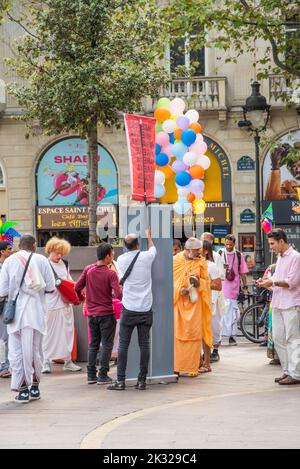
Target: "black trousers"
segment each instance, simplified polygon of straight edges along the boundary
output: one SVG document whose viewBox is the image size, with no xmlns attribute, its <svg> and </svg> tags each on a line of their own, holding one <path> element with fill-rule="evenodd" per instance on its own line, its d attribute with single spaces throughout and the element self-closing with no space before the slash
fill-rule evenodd
<svg viewBox="0 0 300 469">
<path fill-rule="evenodd" d="M 152 311 L 146 312 L 133 312 L 126 310 L 123 306 L 120 324 L 119 343 L 117 365 L 117 375 L 118 381 L 124 381 L 126 377 L 126 373 L 128 350 L 130 344 L 132 333 L 135 327 L 137 326 L 138 340 L 140 351 L 140 372 L 138 376 L 138 381 L 145 381 L 147 376 L 150 353 L 150 331 L 153 320 L 153 315 Z"/>
<path fill-rule="evenodd" d="M 88 350 L 88 361 L 87 370 L 89 375 L 95 375 L 97 371 L 96 368 L 96 362 L 97 354 L 101 345 L 100 365 L 99 374 L 100 377 L 106 376 L 109 369 L 109 362 L 111 357 L 113 346 L 116 327 L 116 320 L 113 314 L 106 316 L 89 316 L 89 324 L 91 339 Z"/>
</svg>

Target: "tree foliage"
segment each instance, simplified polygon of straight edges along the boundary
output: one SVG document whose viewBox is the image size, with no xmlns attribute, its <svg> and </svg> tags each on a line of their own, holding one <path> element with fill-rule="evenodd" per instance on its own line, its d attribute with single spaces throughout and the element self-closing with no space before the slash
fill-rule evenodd
<svg viewBox="0 0 300 469">
<path fill-rule="evenodd" d="M 289 79 L 300 77 L 300 0 L 175 0 L 171 0 L 166 8 L 165 13 L 167 20 L 170 24 L 170 34 L 173 38 L 185 35 L 189 37 L 193 36 L 190 41 L 190 48 L 199 48 L 204 45 L 221 49 L 226 52 L 226 60 L 236 62 L 240 56 L 246 53 L 251 53 L 253 57 L 253 62 L 258 68 L 258 79 L 267 77 L 271 73 L 282 73 Z M 257 41 L 263 39 L 267 43 L 263 55 L 257 54 Z"/>
</svg>

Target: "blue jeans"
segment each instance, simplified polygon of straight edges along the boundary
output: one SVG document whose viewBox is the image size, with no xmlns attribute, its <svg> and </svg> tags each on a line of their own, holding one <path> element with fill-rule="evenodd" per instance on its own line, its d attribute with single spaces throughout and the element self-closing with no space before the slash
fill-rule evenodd
<svg viewBox="0 0 300 469">
<path fill-rule="evenodd" d="M 145 381 L 147 376 L 150 353 L 150 331 L 153 321 L 153 315 L 152 311 L 146 312 L 136 312 L 128 311 L 123 306 L 120 323 L 119 343 L 117 365 L 117 377 L 118 381 L 125 381 L 126 373 L 128 350 L 130 344 L 132 333 L 135 327 L 137 326 L 138 340 L 140 351 L 140 372 L 138 376 L 138 381 Z"/>
</svg>

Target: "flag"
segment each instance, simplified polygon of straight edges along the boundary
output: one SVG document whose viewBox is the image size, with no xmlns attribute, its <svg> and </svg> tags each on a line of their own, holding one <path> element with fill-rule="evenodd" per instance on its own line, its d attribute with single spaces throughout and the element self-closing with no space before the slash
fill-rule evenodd
<svg viewBox="0 0 300 469">
<path fill-rule="evenodd" d="M 271 202 L 268 207 L 264 212 L 262 215 L 261 219 L 262 221 L 266 218 L 270 220 L 272 224 L 274 222 L 273 209 L 272 202 Z"/>
<path fill-rule="evenodd" d="M 264 212 L 261 219 L 262 220 L 261 225 L 262 228 L 266 235 L 272 230 L 273 226 L 274 218 L 273 214 L 273 210 L 272 201 Z"/>
</svg>

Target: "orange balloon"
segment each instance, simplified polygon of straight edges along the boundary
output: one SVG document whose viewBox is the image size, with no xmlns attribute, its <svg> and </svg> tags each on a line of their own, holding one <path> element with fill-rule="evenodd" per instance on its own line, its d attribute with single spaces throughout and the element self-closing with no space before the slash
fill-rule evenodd
<svg viewBox="0 0 300 469">
<path fill-rule="evenodd" d="M 165 175 L 166 179 L 169 179 L 173 174 L 174 176 L 174 173 L 170 165 L 165 165 L 167 166 L 161 167 L 156 165 L 156 169 L 163 172 Z"/>
<path fill-rule="evenodd" d="M 200 165 L 194 165 L 189 168 L 189 172 L 192 178 L 195 179 L 199 179 L 204 177 L 205 171 Z"/>
<path fill-rule="evenodd" d="M 195 194 L 193 193 L 188 193 L 186 199 L 187 197 L 187 201 L 192 203 L 196 198 Z"/>
<path fill-rule="evenodd" d="M 165 108 L 159 108 L 155 110 L 154 115 L 157 120 L 157 121 L 162 122 L 170 118 L 171 114 L 169 110 Z"/>
<path fill-rule="evenodd" d="M 190 129 L 194 130 L 196 134 L 201 132 L 202 128 L 200 124 L 197 122 L 193 123 L 192 122 L 189 126 Z"/>
<path fill-rule="evenodd" d="M 174 132 L 174 136 L 175 140 L 181 140 L 181 135 L 183 130 L 181 129 L 176 129 Z"/>
</svg>

